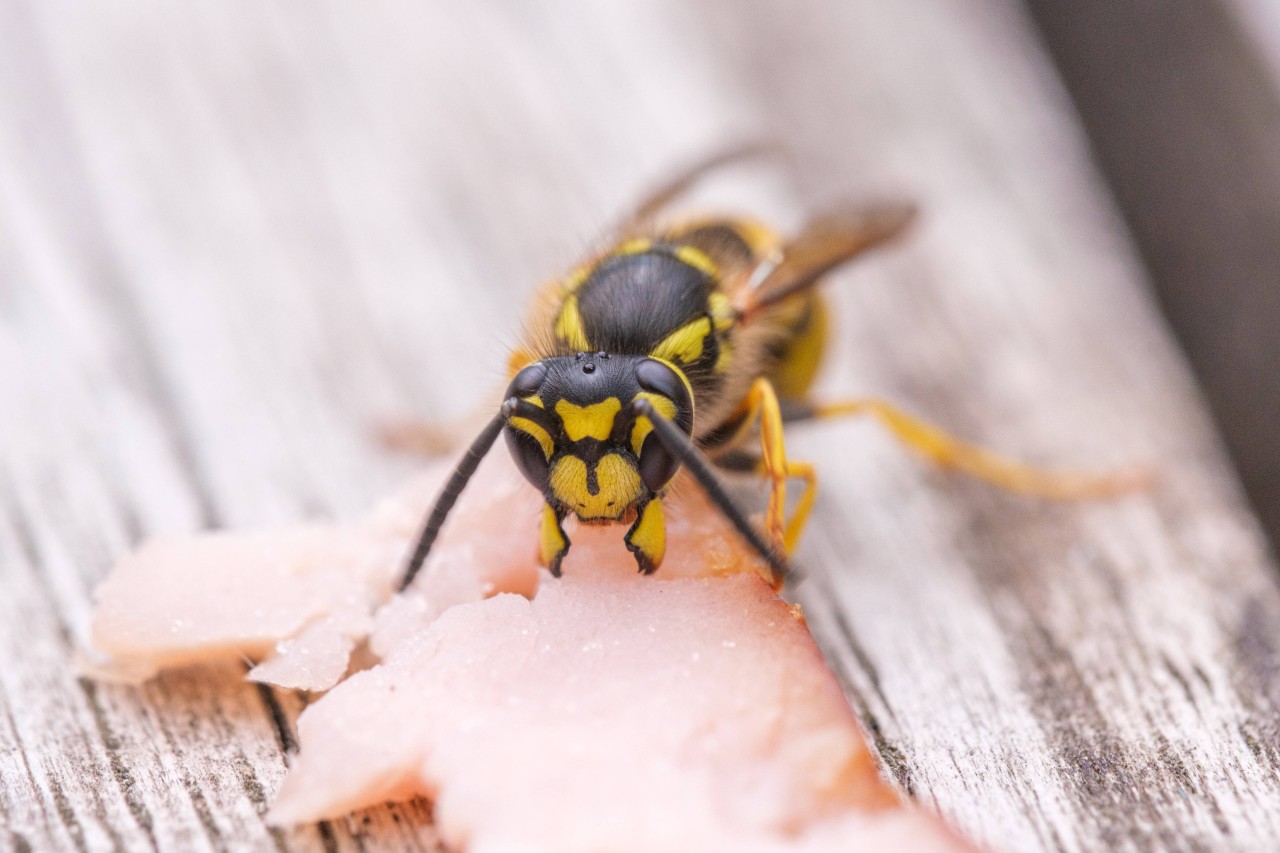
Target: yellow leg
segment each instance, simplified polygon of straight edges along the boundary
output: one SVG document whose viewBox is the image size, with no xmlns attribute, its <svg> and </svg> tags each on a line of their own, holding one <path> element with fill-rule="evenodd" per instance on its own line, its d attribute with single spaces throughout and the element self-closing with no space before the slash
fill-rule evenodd
<svg viewBox="0 0 1280 853">
<path fill-rule="evenodd" d="M 666 541 L 664 514 L 661 499 L 654 498 L 639 508 L 636 520 L 626 535 L 625 543 L 636 559 L 639 571 L 643 574 L 652 574 L 661 564 L 665 555 Z"/>
<path fill-rule="evenodd" d="M 559 577 L 561 573 L 561 564 L 570 547 L 570 543 L 562 527 L 562 514 L 548 504 L 544 504 L 541 525 L 539 554 L 542 564 L 548 568 L 553 576 Z"/>
<path fill-rule="evenodd" d="M 780 547 L 783 553 L 790 554 L 797 544 L 813 505 L 816 494 L 817 479 L 815 470 L 810 463 L 788 461 L 786 457 L 781 411 L 772 385 L 768 379 L 759 378 L 752 384 L 746 403 L 750 418 L 760 417 L 762 454 L 758 470 L 770 479 L 770 494 L 766 512 L 766 529 L 776 548 Z M 791 518 L 785 519 L 787 481 L 791 478 L 798 478 L 804 482 L 803 490 Z"/>
<path fill-rule="evenodd" d="M 813 409 L 814 417 L 825 418 L 846 415 L 870 415 L 876 418 L 910 449 L 942 467 L 955 469 L 1009 491 L 1062 500 L 1081 500 L 1116 496 L 1149 486 L 1153 478 L 1150 471 L 1130 469 L 1106 473 L 1044 470 L 1002 457 L 990 451 L 964 442 L 881 401 L 870 399 L 855 399 L 817 405 Z"/>
<path fill-rule="evenodd" d="M 797 545 L 808 519 L 816 497 L 817 485 L 817 476 L 813 465 L 806 462 L 789 461 L 787 467 L 787 476 L 801 479 L 804 485 L 799 499 L 790 519 L 786 523 L 784 539 L 787 554 L 791 554 Z"/>
</svg>

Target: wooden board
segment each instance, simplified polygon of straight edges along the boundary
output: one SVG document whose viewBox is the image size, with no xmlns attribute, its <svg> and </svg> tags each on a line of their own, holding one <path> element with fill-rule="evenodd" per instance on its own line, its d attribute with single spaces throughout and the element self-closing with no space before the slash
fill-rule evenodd
<svg viewBox="0 0 1280 853">
<path fill-rule="evenodd" d="M 1280 385 L 1275 378 L 1280 362 L 1280 289 L 1276 283 L 1280 266 L 1280 177 L 1280 5 L 1266 0 L 1134 0 L 1120 4 L 1103 0 L 1029 0 L 1030 7 L 1060 68 L 1101 167 L 1112 186 L 1166 312 L 1199 379 L 1228 449 L 1236 461 L 1248 496 L 1272 542 L 1280 539 L 1280 446 L 1274 439 L 1274 425 L 1280 418 Z"/>
<path fill-rule="evenodd" d="M 525 293 L 568 266 L 625 204 L 666 169 L 725 142 L 770 135 L 794 150 L 794 168 L 730 175 L 710 196 L 752 201 L 758 215 L 790 224 L 826 201 L 873 194 L 917 198 L 927 215 L 910 244 L 833 278 L 840 330 L 824 389 L 888 397 L 967 436 L 1035 461 L 1094 466 L 1149 459 L 1165 474 L 1157 493 L 1110 504 L 1056 506 L 1007 496 L 921 468 L 869 424 L 831 424 L 794 432 L 792 454 L 819 462 L 825 486 L 799 562 L 808 577 L 794 589 L 897 784 L 995 849 L 1255 848 L 1280 834 L 1275 647 L 1280 601 L 1261 540 L 1090 160 L 1060 88 L 1017 4 L 1005 2 L 669 3 L 463 7 L 141 3 L 91 8 L 54 3 L 10 3 L 0 34 L 0 649 L 0 844 L 21 849 L 431 849 L 422 805 L 381 809 L 317 827 L 270 831 L 259 817 L 282 774 L 301 697 L 238 684 L 239 670 L 172 674 L 138 690 L 78 680 L 70 663 L 87 623 L 90 590 L 116 556 L 148 534 L 353 513 L 412 469 L 370 442 L 370 423 L 387 415 L 464 413 L 497 380 Z"/>
</svg>

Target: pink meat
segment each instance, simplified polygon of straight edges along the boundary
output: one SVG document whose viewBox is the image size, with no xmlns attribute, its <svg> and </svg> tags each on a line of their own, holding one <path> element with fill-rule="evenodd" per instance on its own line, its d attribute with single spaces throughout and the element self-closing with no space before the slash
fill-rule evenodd
<svg viewBox="0 0 1280 853">
<path fill-rule="evenodd" d="M 881 780 L 847 703 L 797 614 L 754 574 L 666 580 L 584 572 L 544 581 L 533 601 L 509 594 L 454 608 L 393 646 L 381 666 L 353 676 L 305 711 L 298 724 L 303 747 L 269 816 L 284 824 L 335 816 L 389 799 L 425 795 L 436 799 L 435 817 L 448 844 L 474 851 L 518 849 L 568 851 L 891 849 L 877 842 L 912 849 L 969 849 L 928 817 L 902 810 L 895 794 Z"/>
<path fill-rule="evenodd" d="M 682 484 L 668 501 L 668 556 L 657 576 L 641 577 L 622 542 L 623 527 L 566 525 L 573 547 L 558 581 L 535 567 L 540 500 L 501 452 L 487 461 L 454 512 L 421 576 L 407 595 L 390 596 L 409 545 L 446 472 L 437 469 L 376 508 L 357 524 L 248 534 L 212 534 L 152 543 L 122 561 L 99 588 L 92 636 L 117 672 L 145 676 L 158 668 L 237 654 L 265 658 L 250 677 L 308 689 L 329 689 L 347 674 L 350 652 L 365 636 L 383 663 L 348 677 L 307 709 L 298 722 L 302 746 L 269 817 L 280 825 L 331 817 L 390 800 L 431 796 L 441 832 L 452 847 L 470 851 L 971 850 L 934 818 L 904 806 L 882 779 L 847 704 L 799 615 L 759 577 L 760 562 L 693 485 Z"/>
<path fill-rule="evenodd" d="M 163 668 L 227 659 L 264 660 L 251 674 L 252 678 L 294 688 L 324 691 L 346 673 L 351 650 L 370 632 L 373 612 L 391 596 L 411 542 L 449 469 L 443 464 L 426 473 L 352 525 L 311 525 L 273 531 L 208 533 L 152 540 L 118 562 L 95 591 L 96 604 L 91 630 L 93 648 L 84 667 L 99 677 L 140 682 Z M 501 591 L 531 595 L 537 584 L 535 539 L 540 499 L 502 455 L 487 462 L 462 500 L 416 585 L 418 611 L 432 617 L 459 603 L 478 600 Z M 486 528 L 484 536 L 473 535 L 478 526 Z"/>
</svg>

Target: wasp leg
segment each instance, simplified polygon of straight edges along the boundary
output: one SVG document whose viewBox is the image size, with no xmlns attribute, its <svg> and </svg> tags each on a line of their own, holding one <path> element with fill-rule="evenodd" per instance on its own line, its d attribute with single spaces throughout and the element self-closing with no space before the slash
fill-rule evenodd
<svg viewBox="0 0 1280 853">
<path fill-rule="evenodd" d="M 1005 458 L 991 451 L 965 442 L 880 400 L 870 399 L 852 399 L 808 406 L 808 417 L 825 419 L 839 416 L 870 415 L 886 426 L 895 437 L 916 453 L 943 468 L 954 469 L 1009 491 L 1060 500 L 1085 500 L 1118 496 L 1150 486 L 1153 479 L 1152 471 L 1139 468 L 1128 468 L 1106 473 L 1043 469 Z"/>
<path fill-rule="evenodd" d="M 817 492 L 817 471 L 811 463 L 788 460 L 785 467 L 785 478 L 802 480 L 802 490 L 790 517 L 786 519 L 783 532 L 783 542 L 788 555 L 793 553 L 798 544 L 815 501 Z M 756 469 L 759 474 L 772 477 L 765 464 L 762 460 Z"/>
<path fill-rule="evenodd" d="M 753 382 L 745 404 L 748 422 L 758 415 L 760 419 L 760 434 L 762 454 L 756 470 L 770 479 L 770 494 L 766 514 L 766 528 L 776 546 L 780 546 L 784 553 L 790 554 L 796 546 L 816 497 L 817 480 L 815 468 L 808 462 L 789 461 L 786 456 L 783 428 L 783 413 L 772 384 L 768 379 L 761 377 Z M 787 481 L 792 478 L 803 480 L 803 491 L 790 519 L 785 518 Z"/>
<path fill-rule="evenodd" d="M 649 400 L 637 397 L 631 404 L 634 414 L 649 418 L 653 426 L 653 434 L 700 484 L 713 504 L 733 526 L 743 538 L 765 561 L 768 571 L 761 574 L 776 590 L 781 588 L 789 572 L 785 558 L 760 535 L 748 519 L 734 504 L 719 481 L 710 464 L 685 433 L 674 423 L 659 413 Z"/>
<path fill-rule="evenodd" d="M 664 514 L 661 499 L 655 498 L 639 507 L 636 521 L 628 531 L 624 540 L 627 548 L 634 554 L 640 573 L 647 575 L 652 574 L 661 564 L 665 553 L 666 537 Z"/>
<path fill-rule="evenodd" d="M 542 563 L 548 568 L 553 576 L 561 577 L 561 564 L 571 544 L 562 527 L 564 513 L 555 509 L 549 504 L 544 504 L 541 527 L 540 546 L 540 555 Z"/>
</svg>

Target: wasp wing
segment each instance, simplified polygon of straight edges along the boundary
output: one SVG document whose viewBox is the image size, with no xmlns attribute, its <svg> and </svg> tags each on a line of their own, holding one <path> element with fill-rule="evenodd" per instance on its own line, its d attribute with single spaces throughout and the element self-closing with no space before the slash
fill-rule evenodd
<svg viewBox="0 0 1280 853">
<path fill-rule="evenodd" d="M 621 221 L 616 232 L 625 236 L 641 231 L 665 208 L 709 173 L 721 167 L 740 161 L 754 158 L 781 154 L 780 145 L 764 142 L 752 142 L 724 149 L 693 163 L 650 191 L 639 202 Z"/>
<path fill-rule="evenodd" d="M 865 252 L 884 244 L 901 234 L 916 217 L 914 205 L 902 203 L 884 203 L 870 206 L 832 211 L 811 220 L 796 238 L 784 245 L 776 258 L 766 258 L 736 294 L 735 303 L 741 317 L 746 321 L 756 312 L 774 305 L 813 286 L 821 276 Z"/>
</svg>

